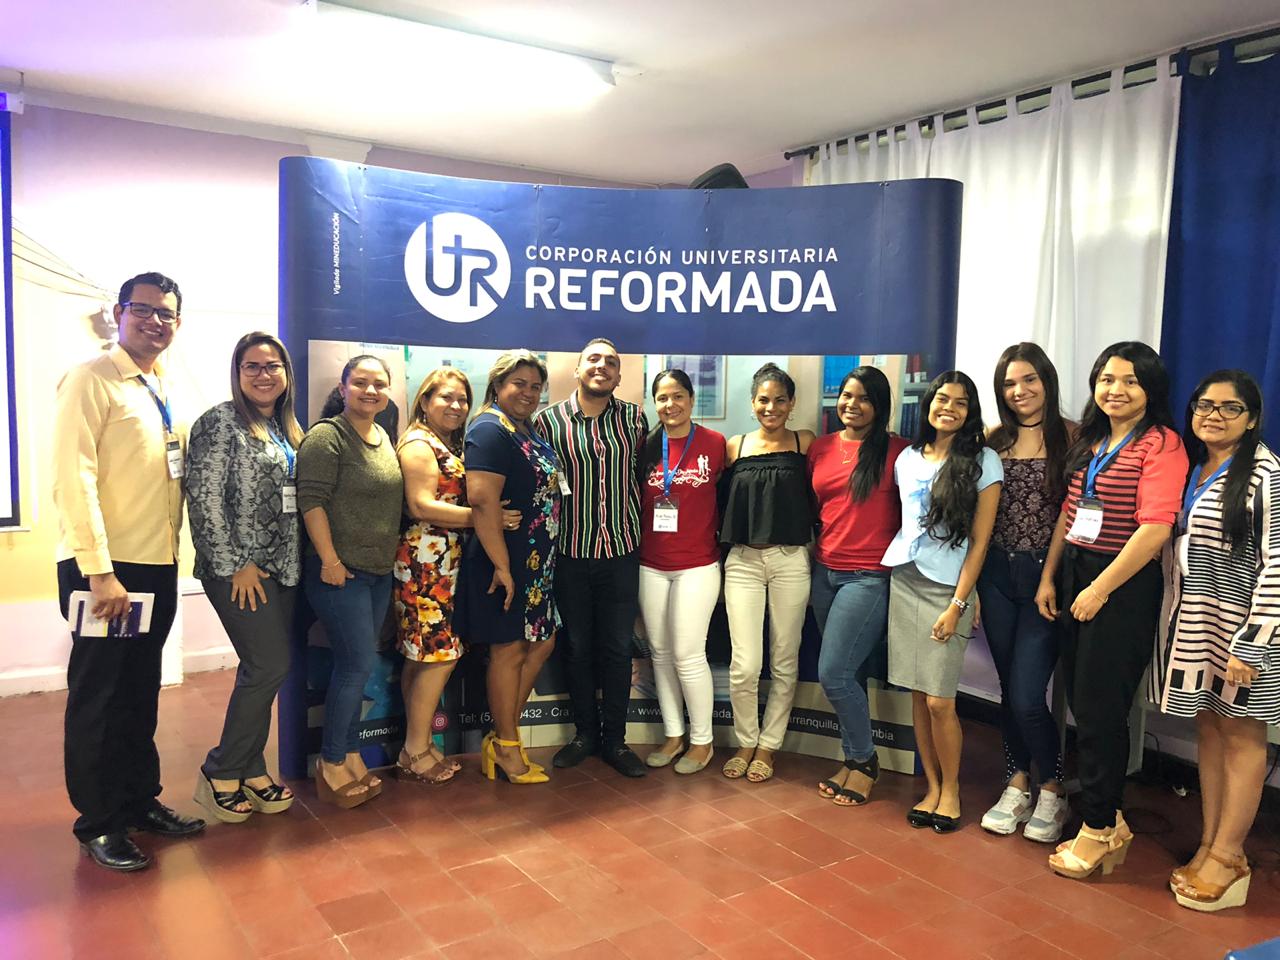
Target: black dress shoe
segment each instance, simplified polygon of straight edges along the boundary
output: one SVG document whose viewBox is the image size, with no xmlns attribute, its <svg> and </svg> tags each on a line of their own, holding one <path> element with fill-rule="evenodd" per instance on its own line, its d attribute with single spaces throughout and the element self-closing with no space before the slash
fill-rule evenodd
<svg viewBox="0 0 1280 960">
<path fill-rule="evenodd" d="M 932 829 L 937 833 L 941 834 L 954 832 L 959 828 L 960 820 L 959 816 L 952 817 L 935 813 L 932 816 Z"/>
<path fill-rule="evenodd" d="M 596 744 L 581 737 L 576 737 L 561 748 L 555 755 L 552 762 L 555 768 L 563 769 L 577 766 L 590 756 L 594 755 L 597 751 Z"/>
<path fill-rule="evenodd" d="M 203 831 L 206 825 L 204 820 L 184 816 L 157 801 L 143 814 L 130 824 L 131 829 L 169 837 L 184 837 L 193 835 Z"/>
<path fill-rule="evenodd" d="M 80 843 L 82 852 L 103 867 L 120 872 L 130 872 L 146 868 L 152 861 L 122 832 L 105 834 Z"/>
<path fill-rule="evenodd" d="M 927 828 L 933 826 L 933 813 L 912 808 L 906 813 L 906 819 L 911 826 L 918 829 Z"/>
<path fill-rule="evenodd" d="M 619 773 L 626 777 L 637 778 L 646 776 L 646 765 L 630 748 L 624 745 L 619 745 L 614 747 L 607 747 L 602 752 L 602 759 Z"/>
</svg>

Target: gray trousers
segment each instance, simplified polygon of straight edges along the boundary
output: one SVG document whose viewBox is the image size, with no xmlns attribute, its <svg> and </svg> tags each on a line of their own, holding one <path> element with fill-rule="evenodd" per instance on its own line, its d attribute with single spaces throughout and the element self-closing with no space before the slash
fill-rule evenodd
<svg viewBox="0 0 1280 960">
<path fill-rule="evenodd" d="M 264 753 L 270 730 L 272 704 L 289 670 L 290 642 L 297 588 L 280 586 L 273 578 L 261 581 L 267 597 L 265 605 L 259 601 L 257 610 L 242 609 L 230 599 L 231 582 L 209 579 L 202 581 L 206 595 L 220 618 L 240 661 L 219 744 L 208 753 L 202 769 L 210 778 L 228 780 L 252 779 L 268 774 Z"/>
</svg>

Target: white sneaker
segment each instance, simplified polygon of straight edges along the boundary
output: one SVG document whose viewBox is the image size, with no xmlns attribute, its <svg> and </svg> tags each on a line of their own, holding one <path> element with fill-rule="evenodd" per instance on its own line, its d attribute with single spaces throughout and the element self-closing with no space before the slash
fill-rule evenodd
<svg viewBox="0 0 1280 960">
<path fill-rule="evenodd" d="M 981 821 L 982 828 L 995 834 L 1006 835 L 1014 833 L 1020 825 L 1028 821 L 1032 816 L 1032 807 L 1030 793 L 1011 786 L 1007 786 L 996 804 L 986 812 Z"/>
<path fill-rule="evenodd" d="M 1059 840 L 1069 815 L 1069 807 L 1066 794 L 1058 794 L 1042 789 L 1033 813 L 1024 830 L 1024 835 L 1027 839 L 1044 843 L 1053 843 Z"/>
</svg>

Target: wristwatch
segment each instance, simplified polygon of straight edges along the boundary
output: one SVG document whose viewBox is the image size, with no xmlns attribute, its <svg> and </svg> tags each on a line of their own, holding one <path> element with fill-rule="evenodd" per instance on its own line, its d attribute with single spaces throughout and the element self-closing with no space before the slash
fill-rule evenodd
<svg viewBox="0 0 1280 960">
<path fill-rule="evenodd" d="M 967 612 L 971 602 L 953 596 L 950 603 L 958 608 L 962 613 Z"/>
</svg>

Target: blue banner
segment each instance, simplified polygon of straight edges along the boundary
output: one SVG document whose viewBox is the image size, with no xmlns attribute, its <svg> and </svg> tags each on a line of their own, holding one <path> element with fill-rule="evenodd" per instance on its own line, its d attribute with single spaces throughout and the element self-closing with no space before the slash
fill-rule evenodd
<svg viewBox="0 0 1280 960">
<path fill-rule="evenodd" d="M 609 334 L 625 352 L 770 353 L 784 346 L 791 354 L 906 354 L 926 347 L 948 365 L 953 354 L 960 240 L 961 183 L 937 180 L 762 190 L 614 190 L 463 180 L 313 158 L 281 160 L 281 330 L 291 344 L 317 339 L 489 348 L 528 346 L 542 350 L 576 350 L 607 321 Z"/>
</svg>

